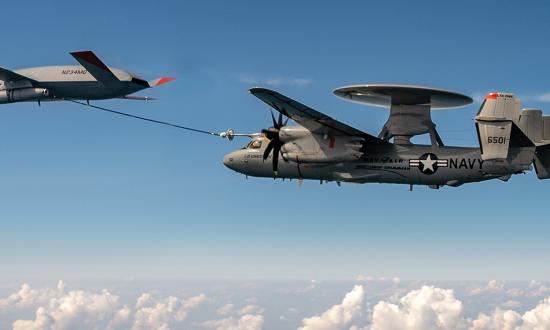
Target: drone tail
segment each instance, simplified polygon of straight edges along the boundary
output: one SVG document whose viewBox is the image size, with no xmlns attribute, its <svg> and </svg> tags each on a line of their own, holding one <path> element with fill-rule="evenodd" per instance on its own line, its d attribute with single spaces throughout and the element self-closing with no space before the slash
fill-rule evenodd
<svg viewBox="0 0 550 330">
<path fill-rule="evenodd" d="M 151 87 L 155 87 L 172 81 L 176 79 L 172 77 L 162 77 L 148 82 L 148 85 Z"/>
</svg>

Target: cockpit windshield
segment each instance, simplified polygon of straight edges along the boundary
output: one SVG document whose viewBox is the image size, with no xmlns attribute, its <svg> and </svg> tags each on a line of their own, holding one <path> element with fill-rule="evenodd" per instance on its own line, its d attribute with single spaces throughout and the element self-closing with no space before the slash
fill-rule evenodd
<svg viewBox="0 0 550 330">
<path fill-rule="evenodd" d="M 262 144 L 262 141 L 260 140 L 253 140 L 248 144 L 247 149 L 260 149 Z"/>
</svg>

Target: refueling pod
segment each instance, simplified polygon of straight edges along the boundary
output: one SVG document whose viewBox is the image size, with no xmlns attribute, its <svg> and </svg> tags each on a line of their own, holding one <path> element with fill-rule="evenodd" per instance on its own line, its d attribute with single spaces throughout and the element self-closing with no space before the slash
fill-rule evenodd
<svg viewBox="0 0 550 330">
<path fill-rule="evenodd" d="M 49 90 L 44 88 L 19 88 L 21 89 L 0 90 L 0 104 L 27 101 L 38 101 L 48 99 L 50 95 Z"/>
</svg>

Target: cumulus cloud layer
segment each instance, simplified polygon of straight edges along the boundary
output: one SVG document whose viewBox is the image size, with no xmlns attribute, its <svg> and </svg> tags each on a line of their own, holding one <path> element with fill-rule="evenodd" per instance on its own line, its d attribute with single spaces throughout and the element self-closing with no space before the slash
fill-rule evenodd
<svg viewBox="0 0 550 330">
<path fill-rule="evenodd" d="M 132 328 L 133 329 L 169 329 L 171 324 L 175 324 L 183 321 L 187 318 L 188 312 L 207 300 L 207 296 L 203 294 L 192 297 L 186 300 L 179 299 L 173 296 L 159 299 L 155 299 L 150 293 L 143 293 L 137 300 L 135 308 L 134 322 Z"/>
<path fill-rule="evenodd" d="M 424 286 L 418 290 L 413 290 L 399 300 L 399 304 L 394 304 L 383 301 L 379 302 L 374 308 L 373 315 L 372 329 L 397 329 L 401 328 L 408 329 L 455 329 L 459 328 L 461 323 L 462 303 L 454 297 L 453 291 L 432 287 L 434 286 Z"/>
<path fill-rule="evenodd" d="M 264 320 L 263 314 L 266 310 L 254 304 L 247 305 L 239 309 L 235 308 L 234 304 L 227 304 L 216 310 L 217 314 L 223 316 L 229 316 L 224 318 L 214 320 L 210 320 L 202 322 L 201 325 L 206 328 L 220 330 L 259 330 L 263 328 Z"/>
<path fill-rule="evenodd" d="M 104 288 L 101 292 L 93 292 L 80 290 L 66 291 L 64 283 L 60 281 L 56 288 L 33 289 L 27 284 L 23 284 L 20 290 L 0 300 L 0 312 L 5 313 L 15 309 L 30 308 L 36 308 L 34 319 L 18 319 L 13 321 L 13 330 L 66 329 L 158 329 L 166 330 L 186 319 L 188 312 L 206 301 L 207 297 L 203 294 L 184 299 L 171 296 L 164 298 L 155 298 L 149 293 L 144 293 L 138 298 L 134 309 L 122 304 L 119 296 Z"/>
<path fill-rule="evenodd" d="M 303 319 L 301 330 L 334 330 L 338 329 L 371 330 L 401 329 L 406 330 L 436 329 L 507 330 L 550 329 L 550 297 L 545 299 L 533 308 L 522 315 L 516 311 L 497 308 L 491 313 L 481 313 L 474 319 L 464 317 L 463 303 L 455 297 L 453 290 L 439 288 L 432 286 L 423 286 L 419 289 L 410 291 L 396 302 L 379 301 L 371 311 L 364 304 L 366 292 L 363 286 L 355 286 L 345 297 L 341 304 L 333 306 L 322 314 Z M 502 283 L 491 282 L 475 294 L 485 291 L 500 291 L 503 287 Z M 364 321 L 366 313 L 368 321 Z"/>
<path fill-rule="evenodd" d="M 405 330 L 430 329 L 488 330 L 497 329 L 521 330 L 534 329 L 550 329 L 550 301 L 548 284 L 538 281 L 525 282 L 520 286 L 502 281 L 491 281 L 484 283 L 466 283 L 450 285 L 453 289 L 416 282 L 398 281 L 388 278 L 373 278 L 364 276 L 357 279 L 359 284 L 353 286 L 349 292 L 340 284 L 333 286 L 317 281 L 298 285 L 299 295 L 295 289 L 282 290 L 276 285 L 267 285 L 262 287 L 229 285 L 207 290 L 208 296 L 204 294 L 180 296 L 176 295 L 161 295 L 144 290 L 132 291 L 131 299 L 124 300 L 114 290 L 68 290 L 63 282 L 48 288 L 35 288 L 25 284 L 0 299 L 0 327 L 20 330 L 35 329 L 179 329 L 258 330 L 265 328 L 277 328 L 307 330 L 334 330 L 339 329 L 364 330 L 401 329 Z"/>
<path fill-rule="evenodd" d="M 298 329 L 303 330 L 313 330 L 315 329 L 320 330 L 341 329 L 346 327 L 364 311 L 365 289 L 362 285 L 356 285 L 350 292 L 346 294 L 341 304 L 334 305 L 330 309 L 319 315 L 318 315 L 303 319 L 303 325 Z"/>
</svg>

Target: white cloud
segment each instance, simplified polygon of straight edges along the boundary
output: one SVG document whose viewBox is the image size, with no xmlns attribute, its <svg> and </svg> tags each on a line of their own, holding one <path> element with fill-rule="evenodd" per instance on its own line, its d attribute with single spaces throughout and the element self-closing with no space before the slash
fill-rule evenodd
<svg viewBox="0 0 550 330">
<path fill-rule="evenodd" d="M 454 297 L 453 290 L 442 289 L 431 286 L 424 286 L 418 290 L 413 290 L 399 300 L 399 304 L 394 304 L 383 301 L 379 302 L 373 309 L 372 322 L 372 329 L 407 329 L 412 330 L 419 329 L 456 329 L 462 326 L 462 321 L 461 317 L 462 309 L 462 303 Z"/>
<path fill-rule="evenodd" d="M 265 309 L 253 304 L 247 305 L 236 311 L 234 304 L 227 304 L 216 310 L 218 315 L 230 315 L 230 316 L 222 319 L 205 321 L 201 323 L 202 327 L 219 330 L 259 330 L 263 328 L 264 320 L 263 314 Z"/>
<path fill-rule="evenodd" d="M 497 307 L 490 313 L 481 313 L 474 319 L 466 318 L 464 314 L 463 303 L 454 296 L 454 291 L 450 289 L 444 289 L 431 286 L 423 286 L 419 289 L 410 291 L 395 303 L 391 303 L 383 300 L 378 302 L 370 312 L 362 302 L 366 299 L 363 287 L 357 286 L 347 294 L 342 304 L 334 306 L 322 314 L 314 317 L 304 319 L 301 330 L 312 329 L 318 330 L 333 329 L 374 330 L 397 329 L 407 330 L 436 329 L 503 330 L 539 330 L 550 329 L 550 297 L 543 300 L 532 309 L 522 314 L 513 310 L 508 310 Z M 487 285 L 481 288 L 486 293 L 503 292 L 504 282 L 490 281 Z M 502 306 L 516 307 L 521 304 L 517 301 L 506 301 Z M 531 282 L 531 288 L 538 289 L 542 284 L 538 282 Z"/>
<path fill-rule="evenodd" d="M 470 294 L 474 295 L 478 295 L 482 293 L 498 293 L 502 291 L 504 287 L 505 283 L 504 281 L 491 280 L 489 280 L 486 286 L 479 288 L 480 287 L 470 289 Z"/>
<path fill-rule="evenodd" d="M 545 296 L 550 293 L 550 288 L 546 286 L 540 281 L 539 281 L 534 280 L 530 281 L 526 295 L 532 297 L 541 297 Z"/>
<path fill-rule="evenodd" d="M 137 299 L 136 308 L 132 329 L 149 329 L 153 328 L 158 329 L 169 329 L 172 324 L 184 321 L 187 317 L 189 310 L 195 308 L 208 299 L 204 294 L 192 297 L 186 300 L 179 299 L 173 296 L 161 299 L 155 299 L 148 293 L 144 293 Z"/>
<path fill-rule="evenodd" d="M 217 314 L 221 316 L 223 316 L 228 315 L 232 313 L 234 309 L 234 305 L 229 303 L 217 309 Z"/>
<path fill-rule="evenodd" d="M 260 314 L 264 312 L 264 309 L 263 309 L 256 305 L 251 304 L 245 306 L 237 312 L 237 314 L 242 315 L 247 314 L 258 313 Z"/>
<path fill-rule="evenodd" d="M 63 294 L 65 286 L 64 281 L 59 281 L 55 289 L 49 288 L 41 289 L 37 290 L 33 289 L 27 284 L 22 284 L 19 291 L 10 295 L 6 298 L 0 299 L 0 309 L 7 309 L 15 307 L 20 308 L 24 308 L 31 307 L 37 304 L 47 303 L 49 300 L 59 296 Z"/>
<path fill-rule="evenodd" d="M 34 320 L 16 320 L 13 324 L 14 330 L 38 329 L 72 329 L 76 328 L 95 329 L 113 329 L 128 321 L 129 315 L 128 307 L 122 306 L 119 301 L 119 297 L 104 289 L 100 293 L 96 293 L 85 291 L 70 291 L 64 294 L 63 290 L 58 290 L 56 297 L 51 297 L 45 306 L 40 306 L 36 311 L 36 315 Z M 43 297 L 35 296 L 36 302 L 43 301 Z"/>
<path fill-rule="evenodd" d="M 548 297 L 531 310 L 527 311 L 522 317 L 523 324 L 521 329 L 550 329 L 550 297 Z"/>
<path fill-rule="evenodd" d="M 378 277 L 366 275 L 361 275 L 361 274 L 356 277 L 356 281 L 363 282 L 390 282 L 394 284 L 394 285 L 398 285 L 401 281 L 399 277 Z"/>
<path fill-rule="evenodd" d="M 524 295 L 525 293 L 525 291 L 523 289 L 519 288 L 511 288 L 507 290 L 506 289 L 506 294 L 511 297 L 519 297 Z"/>
<path fill-rule="evenodd" d="M 301 330 L 323 330 L 342 329 L 345 327 L 349 327 L 350 323 L 357 317 L 360 316 L 364 308 L 365 292 L 365 288 L 361 285 L 356 285 L 352 290 L 346 294 L 341 304 L 335 305 L 320 315 L 315 316 L 303 319 Z"/>
<path fill-rule="evenodd" d="M 263 79 L 264 78 L 259 78 L 253 75 L 239 75 L 235 78 L 239 81 L 246 84 L 265 85 L 277 87 L 282 86 L 295 86 L 300 87 L 308 85 L 312 83 L 312 79 L 308 78 L 284 77 L 271 77 Z"/>
<path fill-rule="evenodd" d="M 202 322 L 202 326 L 207 328 L 219 330 L 259 330 L 263 328 L 264 320 L 263 315 L 257 315 L 247 314 L 240 317 L 230 317 L 219 320 L 214 320 Z"/>
<path fill-rule="evenodd" d="M 521 315 L 516 312 L 508 310 L 504 311 L 498 308 L 490 315 L 487 315 L 483 313 L 480 313 L 477 319 L 473 321 L 470 330 L 511 330 L 515 329 L 520 323 L 521 319 Z"/>
<path fill-rule="evenodd" d="M 169 329 L 171 325 L 181 322 L 187 318 L 187 313 L 207 300 L 207 297 L 203 294 L 186 299 L 182 299 L 171 296 L 166 298 L 158 299 L 147 293 L 142 294 L 136 301 L 134 313 L 128 306 L 122 304 L 119 297 L 105 288 L 98 293 L 89 291 L 75 290 L 66 292 L 64 283 L 60 281 L 56 288 L 33 289 L 27 284 L 23 284 L 18 292 L 12 294 L 0 300 L 0 310 L 4 315 L 8 312 L 32 308 L 36 308 L 33 319 L 16 319 L 13 323 L 13 330 L 66 329 L 118 329 L 122 328 L 143 329 Z"/>
<path fill-rule="evenodd" d="M 533 99 L 533 100 L 543 102 L 550 102 L 550 92 L 546 92 L 548 93 L 542 93 L 534 96 Z"/>
<path fill-rule="evenodd" d="M 503 303 L 502 302 L 502 307 L 511 308 L 515 308 L 521 306 L 521 302 L 520 302 L 516 300 L 508 300 Z"/>
<path fill-rule="evenodd" d="M 502 310 L 497 307 L 491 315 L 480 313 L 477 319 L 472 322 L 471 330 L 537 330 L 550 329 L 550 297 L 540 302 L 537 306 L 521 315 L 517 312 L 512 310 Z"/>
<path fill-rule="evenodd" d="M 550 290 L 547 282 L 534 281 L 519 283 L 514 282 L 490 281 L 474 286 L 467 282 L 447 282 L 443 288 L 425 285 L 421 282 L 404 282 L 395 287 L 393 278 L 361 276 L 356 278 L 362 282 L 336 300 L 330 300 L 339 284 L 313 281 L 301 285 L 303 294 L 295 295 L 298 282 L 292 284 L 288 292 L 281 291 L 280 285 L 252 287 L 231 286 L 232 292 L 224 288 L 213 293 L 184 297 L 173 295 L 160 295 L 132 289 L 131 300 L 123 299 L 119 293 L 110 289 L 96 290 L 68 290 L 62 281 L 48 288 L 34 288 L 25 283 L 11 293 L 0 298 L 0 328 L 21 330 L 58 329 L 178 329 L 199 328 L 223 330 L 258 330 L 264 328 L 298 328 L 305 330 L 323 330 L 342 329 L 365 330 L 398 329 L 406 330 L 429 329 L 489 330 L 493 329 L 526 330 L 550 329 Z M 312 314 L 303 312 L 319 306 Z M 211 308 L 200 308 L 209 301 Z M 246 299 L 246 297 L 257 297 L 261 293 L 260 299 Z M 454 290 L 445 288 L 449 284 Z M 457 296 L 466 298 L 461 301 Z"/>
</svg>

